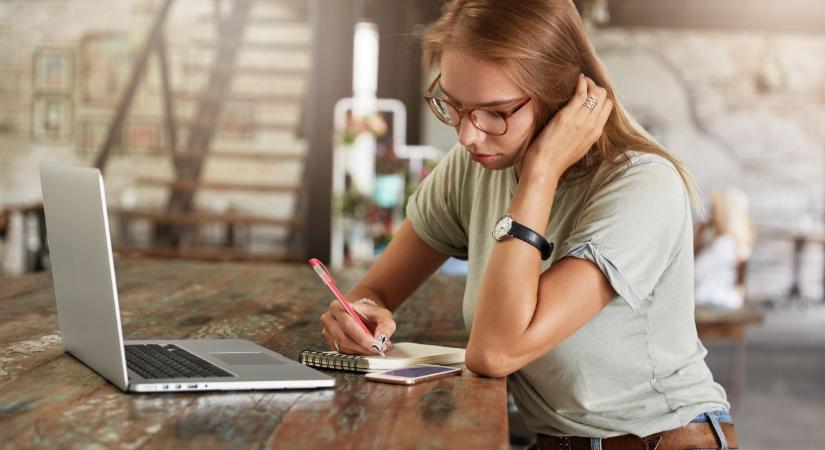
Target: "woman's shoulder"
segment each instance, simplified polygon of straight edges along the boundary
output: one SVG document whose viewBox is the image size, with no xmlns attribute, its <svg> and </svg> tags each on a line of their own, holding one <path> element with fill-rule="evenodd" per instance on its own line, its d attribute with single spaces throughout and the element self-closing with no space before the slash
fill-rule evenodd
<svg viewBox="0 0 825 450">
<path fill-rule="evenodd" d="M 678 175 L 679 172 L 673 162 L 661 154 L 632 150 L 628 150 L 623 153 L 625 160 L 625 170 L 632 171 L 650 171 L 655 172 L 659 170 L 664 169 Z"/>
<path fill-rule="evenodd" d="M 584 198 L 593 201 L 597 200 L 610 208 L 620 208 L 624 210 L 633 210 L 637 208 L 656 208 L 674 212 L 678 209 L 689 208 L 689 192 L 676 166 L 669 160 L 661 155 L 637 151 L 627 151 L 613 164 L 603 163 L 587 186 Z"/>
<path fill-rule="evenodd" d="M 671 187 L 672 189 L 680 192 L 686 189 L 679 171 L 672 161 L 660 154 L 632 150 L 628 150 L 621 154 L 614 165 L 605 164 L 600 170 L 600 175 L 594 178 L 601 187 L 618 184 L 625 185 L 629 188 L 636 187 L 646 189 L 654 185 L 658 185 L 663 188 Z"/>
</svg>

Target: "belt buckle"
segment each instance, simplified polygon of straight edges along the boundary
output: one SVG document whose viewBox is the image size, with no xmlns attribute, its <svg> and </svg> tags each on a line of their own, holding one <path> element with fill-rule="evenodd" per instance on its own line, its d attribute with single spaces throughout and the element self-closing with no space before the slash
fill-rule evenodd
<svg viewBox="0 0 825 450">
<path fill-rule="evenodd" d="M 561 450 L 571 450 L 570 439 L 568 436 L 563 436 L 558 438 L 558 449 Z"/>
</svg>

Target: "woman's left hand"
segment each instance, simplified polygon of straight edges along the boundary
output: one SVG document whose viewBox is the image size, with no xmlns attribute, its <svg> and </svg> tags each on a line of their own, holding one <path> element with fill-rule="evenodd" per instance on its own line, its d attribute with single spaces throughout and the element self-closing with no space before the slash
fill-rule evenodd
<svg viewBox="0 0 825 450">
<path fill-rule="evenodd" d="M 580 160 L 599 139 L 613 107 L 613 102 L 607 98 L 607 90 L 595 84 L 591 79 L 580 75 L 575 94 L 565 107 L 561 109 L 543 129 L 525 153 L 520 178 L 530 180 L 544 180 L 556 183 L 567 169 Z M 588 96 L 594 97 L 598 103 L 592 110 L 585 105 Z"/>
</svg>

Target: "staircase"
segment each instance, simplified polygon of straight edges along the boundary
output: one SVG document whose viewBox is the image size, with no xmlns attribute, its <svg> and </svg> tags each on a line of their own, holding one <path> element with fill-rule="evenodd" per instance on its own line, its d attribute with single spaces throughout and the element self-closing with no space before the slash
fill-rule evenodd
<svg viewBox="0 0 825 450">
<path fill-rule="evenodd" d="M 96 163 L 104 171 L 109 192 L 115 197 L 110 199 L 116 253 L 154 257 L 214 260 L 282 261 L 300 260 L 304 256 L 297 238 L 302 228 L 306 142 L 296 136 L 302 114 L 311 53 L 311 33 L 306 2 L 285 0 L 158 0 L 143 12 L 149 32 L 144 41 L 148 57 L 139 52 L 132 75 L 138 80 L 124 95 Z M 125 149 L 115 153 L 116 144 L 132 138 L 128 127 L 131 120 L 153 121 L 161 126 L 154 147 L 138 156 Z"/>
</svg>

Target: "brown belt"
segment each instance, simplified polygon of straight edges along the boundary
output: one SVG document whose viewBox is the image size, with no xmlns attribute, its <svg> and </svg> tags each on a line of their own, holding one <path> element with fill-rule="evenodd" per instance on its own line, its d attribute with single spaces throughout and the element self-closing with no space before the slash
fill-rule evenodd
<svg viewBox="0 0 825 450">
<path fill-rule="evenodd" d="M 701 449 L 719 449 L 721 444 L 714 433 L 711 423 L 707 422 L 691 423 L 682 427 L 643 437 L 628 434 L 609 438 L 602 439 L 602 450 L 678 450 Z M 539 450 L 591 450 L 591 438 L 573 437 L 558 437 L 543 435 L 537 435 L 537 446 Z M 733 424 L 725 423 L 719 423 L 730 449 L 738 448 Z"/>
</svg>

